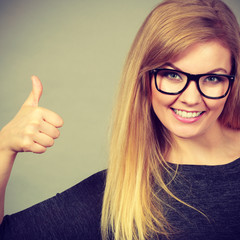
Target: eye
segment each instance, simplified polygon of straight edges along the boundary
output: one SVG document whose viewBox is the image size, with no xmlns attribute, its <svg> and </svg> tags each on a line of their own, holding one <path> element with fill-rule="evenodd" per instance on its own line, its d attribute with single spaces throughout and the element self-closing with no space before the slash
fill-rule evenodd
<svg viewBox="0 0 240 240">
<path fill-rule="evenodd" d="M 219 83 L 223 81 L 224 81 L 224 77 L 220 76 L 216 76 L 212 75 L 214 76 L 207 76 L 204 80 L 204 82 L 211 83 Z"/>
<path fill-rule="evenodd" d="M 168 71 L 164 73 L 164 77 L 168 78 L 170 80 L 181 80 L 182 79 L 180 75 L 178 73 L 170 71 Z"/>
</svg>

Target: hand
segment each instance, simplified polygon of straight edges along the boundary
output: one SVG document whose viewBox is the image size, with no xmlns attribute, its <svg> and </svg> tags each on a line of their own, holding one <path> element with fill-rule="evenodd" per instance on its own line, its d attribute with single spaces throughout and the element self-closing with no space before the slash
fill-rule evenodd
<svg viewBox="0 0 240 240">
<path fill-rule="evenodd" d="M 47 148 L 52 146 L 54 143 L 54 139 L 58 138 L 60 134 L 58 128 L 63 125 L 63 121 L 61 117 L 55 113 L 47 109 L 39 107 L 38 106 L 39 101 L 43 91 L 42 85 L 40 81 L 36 76 L 32 76 L 32 90 L 29 96 L 22 106 L 20 110 L 14 118 L 14 119 L 7 124 L 0 132 L 0 150 L 5 150 L 9 151 L 13 153 L 22 152 L 26 152 L 41 153 L 45 152 Z"/>
</svg>

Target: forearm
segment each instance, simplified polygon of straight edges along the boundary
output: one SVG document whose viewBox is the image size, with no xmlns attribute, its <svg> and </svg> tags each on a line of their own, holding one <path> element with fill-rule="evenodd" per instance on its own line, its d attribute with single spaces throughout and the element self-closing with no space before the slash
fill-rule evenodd
<svg viewBox="0 0 240 240">
<path fill-rule="evenodd" d="M 7 185 L 11 172 L 14 161 L 16 157 L 16 153 L 4 150 L 0 150 L 0 222 L 1 224 L 4 214 L 4 208 L 5 192 Z"/>
<path fill-rule="evenodd" d="M 0 222 L 1 224 L 4 214 L 4 207 L 5 193 L 7 185 L 11 172 L 15 158 L 16 158 L 17 152 L 11 149 L 9 141 L 11 138 L 8 133 L 8 125 L 5 126 L 5 127 L 1 129 L 0 134 Z"/>
</svg>

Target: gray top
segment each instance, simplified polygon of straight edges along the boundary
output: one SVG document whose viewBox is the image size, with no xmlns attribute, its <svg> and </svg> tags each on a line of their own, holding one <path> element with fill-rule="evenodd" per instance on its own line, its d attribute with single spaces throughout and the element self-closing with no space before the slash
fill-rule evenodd
<svg viewBox="0 0 240 240">
<path fill-rule="evenodd" d="M 171 240 L 240 240 L 240 158 L 233 162 L 225 165 L 213 166 L 180 165 L 177 177 L 169 186 L 173 193 L 185 202 L 196 208 L 206 215 L 206 216 L 165 195 L 161 190 L 159 192 L 165 199 L 170 206 L 166 205 L 165 212 L 167 218 L 173 227 L 175 231 L 171 236 Z M 73 239 L 101 239 L 100 234 L 100 219 L 105 180 L 106 171 L 102 171 L 92 176 L 64 192 L 54 197 L 21 212 L 5 217 L 0 229 L 0 239 L 4 240 L 21 239 L 27 240 L 44 239 L 58 240 Z M 160 235 L 153 239 L 163 239 Z M 177 165 L 172 164 L 173 169 Z"/>
<path fill-rule="evenodd" d="M 240 159 L 238 159 L 226 165 L 211 166 L 193 165 L 179 165 L 178 174 L 174 181 L 170 184 L 170 188 L 174 194 L 182 200 L 203 213 L 203 214 L 175 200 L 168 198 L 167 199 L 171 207 L 166 207 L 166 216 L 174 228 L 176 233 L 171 239 L 184 240 L 189 239 L 193 240 L 208 239 L 216 240 L 225 239 L 231 240 L 236 239 L 240 239 Z M 171 164 L 175 170 L 177 165 Z"/>
</svg>

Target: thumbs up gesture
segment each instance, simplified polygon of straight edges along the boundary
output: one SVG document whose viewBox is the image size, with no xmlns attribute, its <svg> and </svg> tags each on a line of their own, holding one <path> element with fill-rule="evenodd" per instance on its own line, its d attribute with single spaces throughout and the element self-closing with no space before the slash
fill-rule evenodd
<svg viewBox="0 0 240 240">
<path fill-rule="evenodd" d="M 29 96 L 26 100 L 24 104 L 23 103 L 23 107 L 25 105 L 27 106 L 38 107 L 38 103 L 41 97 L 43 89 L 41 82 L 38 77 L 34 76 L 32 76 L 32 90 Z"/>
<path fill-rule="evenodd" d="M 42 94 L 43 88 L 40 80 L 36 76 L 32 76 L 32 90 L 30 94 L 13 120 L 8 123 L 0 132 L 0 150 L 9 151 L 13 153 L 22 152 L 26 152 L 41 153 L 45 152 L 47 148 L 53 146 L 54 140 L 59 137 L 59 132 L 58 128 L 63 125 L 63 121 L 61 117 L 55 113 L 47 109 L 39 107 L 38 104 Z"/>
</svg>

